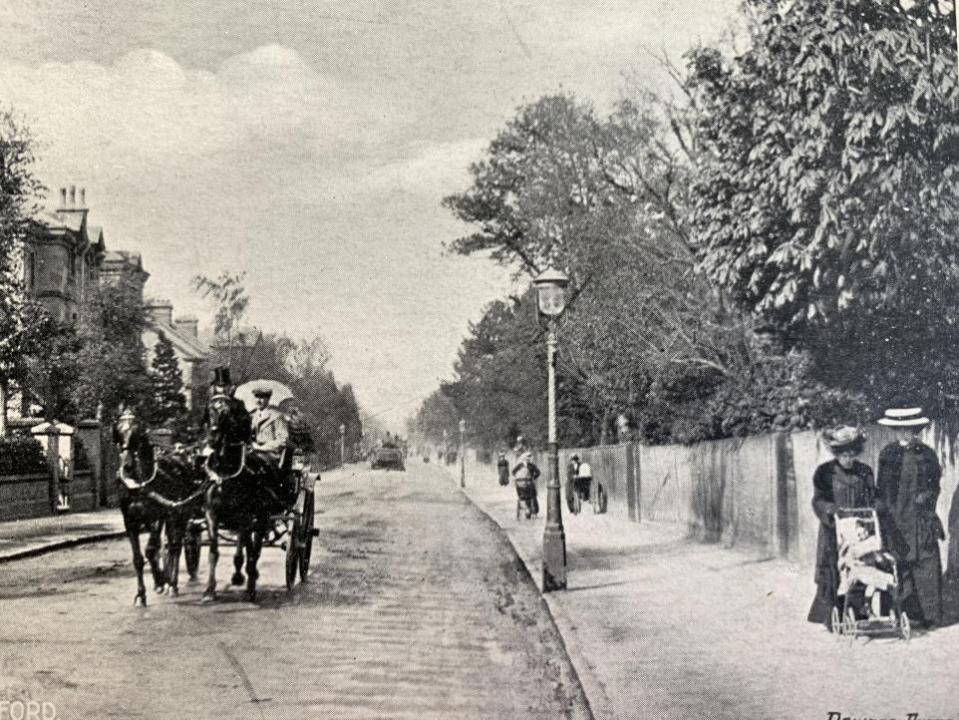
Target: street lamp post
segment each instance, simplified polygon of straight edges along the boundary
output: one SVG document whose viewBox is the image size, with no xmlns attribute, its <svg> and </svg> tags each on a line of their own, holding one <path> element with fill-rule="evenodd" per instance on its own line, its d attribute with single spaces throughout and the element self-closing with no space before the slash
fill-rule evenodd
<svg viewBox="0 0 959 720">
<path fill-rule="evenodd" d="M 460 443 L 460 487 L 465 489 L 465 438 L 466 422 L 464 418 L 459 421 Z"/>
<path fill-rule="evenodd" d="M 539 311 L 547 316 L 548 421 L 547 510 L 543 556 L 543 592 L 567 589 L 565 534 L 562 521 L 558 450 L 556 427 L 556 396 L 555 363 L 557 343 L 556 332 L 556 320 L 565 308 L 568 277 L 560 271 L 549 269 L 540 274 L 534 281 L 537 292 Z"/>
<path fill-rule="evenodd" d="M 341 467 L 345 465 L 345 432 L 346 428 L 344 423 L 339 426 L 340 437 L 340 441 Z"/>
</svg>

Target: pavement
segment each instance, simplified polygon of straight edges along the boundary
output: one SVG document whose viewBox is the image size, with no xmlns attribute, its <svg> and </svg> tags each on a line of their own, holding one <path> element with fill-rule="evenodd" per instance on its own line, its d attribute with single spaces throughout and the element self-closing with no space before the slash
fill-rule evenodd
<svg viewBox="0 0 959 720">
<path fill-rule="evenodd" d="M 0 564 L 75 546 L 121 537 L 125 534 L 121 514 L 117 507 L 90 512 L 72 513 L 14 521 L 0 522 Z"/>
<path fill-rule="evenodd" d="M 543 595 L 596 718 L 794 718 L 861 717 L 906 718 L 911 712 L 920 717 L 958 718 L 959 704 L 952 690 L 959 645 L 959 624 L 950 624 L 932 632 L 914 631 L 910 643 L 893 638 L 842 640 L 804 619 L 815 591 L 812 569 L 743 551 L 687 540 L 684 527 L 664 523 L 632 522 L 607 514 L 595 515 L 588 505 L 580 515 L 570 515 L 563 503 L 568 572 L 568 589 Z M 543 533 L 545 525 L 545 481 L 539 485 L 540 516 L 531 520 L 517 519 L 515 488 L 497 485 L 495 468 L 473 467 L 467 471 L 465 494 L 504 531 L 541 591 Z M 459 486 L 458 467 L 450 483 Z"/>
</svg>

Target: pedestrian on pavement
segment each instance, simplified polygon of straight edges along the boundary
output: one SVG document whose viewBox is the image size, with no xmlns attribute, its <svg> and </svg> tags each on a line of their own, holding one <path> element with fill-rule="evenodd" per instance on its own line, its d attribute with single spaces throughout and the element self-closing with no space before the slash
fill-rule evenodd
<svg viewBox="0 0 959 720">
<path fill-rule="evenodd" d="M 575 513 L 578 511 L 576 503 L 576 480 L 580 463 L 580 459 L 578 454 L 573 454 L 568 462 L 566 470 L 566 497 L 568 508 L 571 513 Z"/>
<path fill-rule="evenodd" d="M 883 514 L 882 524 L 888 548 L 898 559 L 902 610 L 927 628 L 940 624 L 942 615 L 941 562 L 939 540 L 946 538 L 944 528 L 936 512 L 942 472 L 936 451 L 921 442 L 920 433 L 931 421 L 923 415 L 921 407 L 888 409 L 878 423 L 896 429 L 897 439 L 883 449 L 879 456 L 877 486 Z"/>
<path fill-rule="evenodd" d="M 835 524 L 835 516 L 838 509 L 874 507 L 876 490 L 872 468 L 856 459 L 863 450 L 865 438 L 861 430 L 851 426 L 841 426 L 823 433 L 823 439 L 835 458 L 818 466 L 813 476 L 814 492 L 812 508 L 820 522 L 817 543 L 815 574 L 817 591 L 807 618 L 808 622 L 830 624 L 833 607 L 838 607 L 841 600 L 838 594 L 839 587 L 838 552 Z"/>
<path fill-rule="evenodd" d="M 498 481 L 500 486 L 507 486 L 509 483 L 509 479 L 510 471 L 509 462 L 504 451 L 500 451 L 498 454 L 497 468 L 498 474 Z"/>
<path fill-rule="evenodd" d="M 526 481 L 531 483 L 532 494 L 529 513 L 534 516 L 538 515 L 539 506 L 538 503 L 538 495 L 536 481 L 541 474 L 539 469 L 532 459 L 532 454 L 527 451 L 520 456 L 519 463 L 514 467 L 512 472 L 514 479 L 514 483 L 518 485 Z M 520 491 L 517 489 L 518 497 Z"/>
</svg>

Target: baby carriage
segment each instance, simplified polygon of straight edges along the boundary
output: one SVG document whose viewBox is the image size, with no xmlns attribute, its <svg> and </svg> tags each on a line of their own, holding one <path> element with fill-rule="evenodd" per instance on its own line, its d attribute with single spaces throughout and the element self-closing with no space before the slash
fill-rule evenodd
<svg viewBox="0 0 959 720">
<path fill-rule="evenodd" d="M 839 509 L 836 515 L 835 523 L 838 551 L 838 568 L 839 575 L 838 600 L 832 611 L 831 626 L 834 634 L 851 638 L 893 634 L 908 642 L 910 636 L 910 622 L 906 613 L 900 610 L 899 576 L 896 559 L 891 553 L 883 550 L 878 515 L 874 508 Z"/>
</svg>

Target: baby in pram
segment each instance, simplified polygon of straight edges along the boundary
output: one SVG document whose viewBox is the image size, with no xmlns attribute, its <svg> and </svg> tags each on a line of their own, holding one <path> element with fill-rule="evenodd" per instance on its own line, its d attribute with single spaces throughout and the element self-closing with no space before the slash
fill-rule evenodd
<svg viewBox="0 0 959 720">
<path fill-rule="evenodd" d="M 881 597 L 877 591 L 884 592 L 894 589 L 897 585 L 895 556 L 883 550 L 875 511 L 867 511 L 867 514 L 857 513 L 848 517 L 837 517 L 836 526 L 839 543 L 838 566 L 840 577 L 839 595 L 845 595 L 860 582 L 864 587 L 864 595 L 870 616 L 877 617 L 881 615 L 880 601 Z"/>
</svg>

